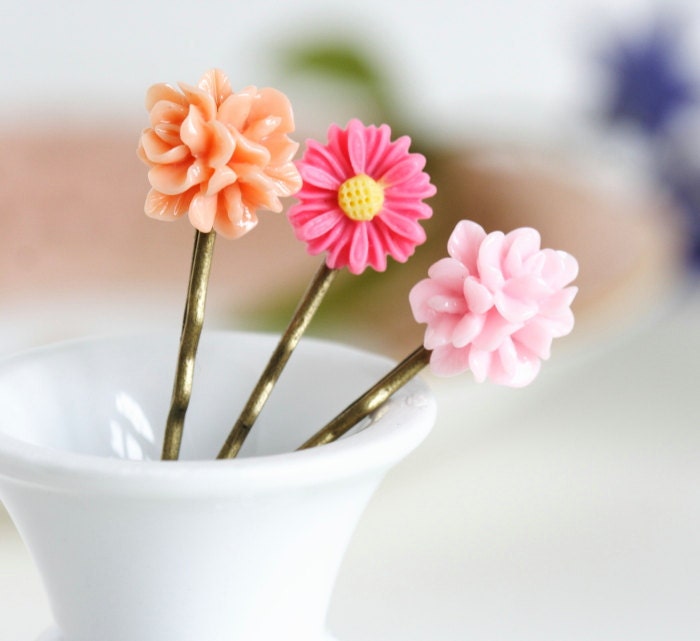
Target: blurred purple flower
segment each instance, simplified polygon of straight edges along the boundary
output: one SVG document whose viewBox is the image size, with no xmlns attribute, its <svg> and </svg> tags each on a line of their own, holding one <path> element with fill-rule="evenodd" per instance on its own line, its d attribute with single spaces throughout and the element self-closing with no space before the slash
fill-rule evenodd
<svg viewBox="0 0 700 641">
<path fill-rule="evenodd" d="M 663 132 L 678 112 L 696 100 L 696 89 L 691 79 L 682 67 L 679 47 L 680 29 L 668 21 L 658 20 L 647 30 L 636 37 L 615 42 L 602 57 L 609 69 L 611 85 L 607 115 L 611 121 L 631 121 L 652 136 Z"/>
<path fill-rule="evenodd" d="M 695 269 L 700 269 L 700 173 L 694 176 L 692 180 L 679 180 L 671 185 L 672 193 L 686 217 L 686 228 L 689 244 L 689 258 Z"/>
<path fill-rule="evenodd" d="M 700 149 L 696 144 L 700 139 L 690 131 L 684 131 L 685 136 L 674 136 L 661 148 L 657 158 L 658 171 L 661 182 L 672 197 L 684 217 L 685 228 L 688 245 L 689 257 L 693 267 L 700 270 Z"/>
<path fill-rule="evenodd" d="M 679 18 L 666 15 L 658 18 L 644 30 L 610 44 L 602 59 L 607 68 L 610 87 L 605 113 L 610 123 L 631 123 L 647 138 L 657 178 L 673 199 L 684 217 L 690 257 L 692 266 L 700 269 L 700 131 L 690 123 L 698 123 L 697 111 L 700 106 L 697 79 L 689 68 L 682 49 L 684 30 Z"/>
</svg>

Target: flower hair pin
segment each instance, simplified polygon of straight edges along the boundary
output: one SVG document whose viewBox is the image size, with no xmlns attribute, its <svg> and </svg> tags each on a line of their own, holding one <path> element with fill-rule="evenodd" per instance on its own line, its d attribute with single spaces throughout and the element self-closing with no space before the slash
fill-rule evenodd
<svg viewBox="0 0 700 641">
<path fill-rule="evenodd" d="M 178 89 L 166 84 L 156 84 L 147 91 L 146 104 L 150 117 L 150 126 L 142 132 L 137 154 L 149 167 L 148 178 L 151 185 L 145 204 L 146 215 L 161 220 L 175 220 L 187 215 L 195 230 L 194 246 L 171 405 L 167 420 L 162 458 L 178 459 L 185 417 L 191 394 L 195 358 L 203 324 L 208 283 L 216 234 L 235 240 L 250 231 L 257 225 L 256 211 L 260 209 L 281 212 L 283 208 L 280 198 L 294 194 L 301 186 L 301 178 L 292 160 L 299 146 L 287 136 L 294 128 L 292 109 L 285 95 L 274 89 L 249 87 L 238 93 L 234 93 L 227 77 L 219 70 L 209 70 L 195 87 L 181 82 Z"/>
<path fill-rule="evenodd" d="M 338 438 L 379 407 L 395 392 L 428 365 L 436 376 L 451 376 L 470 370 L 478 383 L 488 379 L 498 384 L 521 388 L 532 382 L 540 370 L 541 361 L 550 358 L 552 339 L 570 334 L 575 324 L 571 304 L 578 290 L 570 284 L 578 274 L 577 260 L 566 252 L 540 248 L 540 234 L 532 228 L 520 228 L 505 234 L 499 231 L 487 234 L 476 222 L 464 220 L 457 224 L 449 239 L 447 247 L 449 256 L 434 263 L 428 271 L 428 277 L 415 285 L 408 296 L 415 321 L 427 324 L 423 343 L 376 384 L 302 445 L 299 450 L 328 443 Z"/>
<path fill-rule="evenodd" d="M 284 367 L 339 270 L 345 268 L 357 275 L 369 267 L 377 271 L 385 271 L 388 256 L 405 263 L 427 236 L 418 221 L 431 217 L 433 209 L 422 201 L 434 195 L 436 190 L 423 170 L 426 160 L 421 154 L 409 153 L 410 137 L 404 136 L 392 141 L 389 125 L 367 126 L 353 118 L 344 129 L 331 124 L 326 145 L 309 139 L 303 158 L 297 163 L 304 184 L 296 195 L 299 201 L 289 209 L 288 216 L 298 239 L 306 243 L 308 252 L 313 255 L 326 253 L 325 260 L 317 271 L 244 408 L 219 454 L 219 458 L 235 458 L 263 407 Z"/>
<path fill-rule="evenodd" d="M 150 168 L 146 214 L 160 220 L 173 220 L 187 215 L 196 232 L 177 366 L 163 448 L 163 459 L 177 459 L 192 385 L 194 360 L 203 323 L 208 279 L 216 233 L 235 240 L 257 225 L 256 209 L 282 211 L 281 197 L 297 194 L 298 201 L 286 214 L 296 234 L 312 255 L 325 253 L 325 261 L 319 267 L 217 457 L 235 458 L 269 397 L 276 382 L 340 269 L 357 275 L 369 268 L 384 272 L 388 257 L 404 263 L 427 238 L 420 222 L 433 214 L 424 200 L 436 194 L 421 154 L 409 152 L 410 140 L 406 135 L 392 141 L 389 126 L 367 126 L 353 118 L 344 129 L 331 124 L 325 145 L 310 139 L 300 162 L 292 162 L 298 145 L 287 137 L 295 128 L 288 98 L 276 90 L 249 87 L 236 95 L 222 71 L 207 71 L 196 87 L 180 83 L 179 90 L 163 84 L 153 86 L 146 97 L 152 125 L 142 133 L 138 154 Z M 447 244 L 448 256 L 431 265 L 427 277 L 413 287 L 408 298 L 415 321 L 428 325 L 421 345 L 298 449 L 305 449 L 333 441 L 347 432 L 429 364 L 433 374 L 446 377 L 470 370 L 475 379 L 515 387 L 527 386 L 538 374 L 542 360 L 549 359 L 552 339 L 570 334 L 574 324 L 571 304 L 578 290 L 570 285 L 579 272 L 576 260 L 566 252 L 540 248 L 540 234 L 532 228 L 486 233 L 479 224 L 465 219 L 456 225 Z"/>
</svg>

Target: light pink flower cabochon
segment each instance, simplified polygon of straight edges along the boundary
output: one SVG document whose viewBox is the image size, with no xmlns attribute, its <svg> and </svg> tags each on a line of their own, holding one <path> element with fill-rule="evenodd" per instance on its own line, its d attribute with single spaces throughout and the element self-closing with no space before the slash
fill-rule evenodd
<svg viewBox="0 0 700 641">
<path fill-rule="evenodd" d="M 574 317 L 570 307 L 578 288 L 568 286 L 578 275 L 578 262 L 566 252 L 540 248 L 540 234 L 532 228 L 520 228 L 505 234 L 498 232 L 487 234 L 479 224 L 466 220 L 458 223 L 448 241 L 448 256 L 430 266 L 428 278 L 413 286 L 409 298 L 415 320 L 427 324 L 423 346 L 432 351 L 431 368 L 435 374 L 447 376 L 470 370 L 478 382 L 489 378 L 497 383 L 517 387 L 529 384 L 539 372 L 541 360 L 549 358 L 553 338 L 566 335 L 573 329 Z"/>
</svg>

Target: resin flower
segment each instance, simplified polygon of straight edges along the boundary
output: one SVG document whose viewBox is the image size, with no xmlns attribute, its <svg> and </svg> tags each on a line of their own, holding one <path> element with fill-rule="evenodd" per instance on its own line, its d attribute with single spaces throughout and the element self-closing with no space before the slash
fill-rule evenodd
<svg viewBox="0 0 700 641">
<path fill-rule="evenodd" d="M 142 132 L 137 155 L 150 167 L 148 177 L 152 187 L 146 199 L 145 211 L 148 216 L 164 220 L 175 220 L 187 213 L 193 226 L 201 232 L 215 231 L 226 237 L 237 238 L 251 230 L 257 224 L 256 209 L 279 212 L 283 209 L 279 198 L 293 194 L 301 187 L 301 179 L 292 159 L 299 145 L 287 136 L 294 128 L 291 105 L 285 95 L 274 89 L 249 87 L 235 94 L 226 76 L 220 70 L 211 70 L 204 75 L 196 87 L 180 83 L 179 90 L 167 84 L 153 85 L 148 92 L 146 100 L 151 126 Z"/>
<path fill-rule="evenodd" d="M 392 142 L 390 128 L 386 125 L 365 127 L 358 119 L 352 119 L 345 130 L 333 124 L 328 131 L 328 144 L 324 146 L 313 140 L 307 141 L 307 150 L 298 165 L 304 183 L 297 196 L 299 203 L 291 207 L 288 214 L 297 238 L 307 243 L 307 250 L 314 255 L 326 251 L 326 263 L 329 268 L 338 269 L 347 266 L 351 273 L 360 274 L 368 265 L 378 271 L 385 271 L 387 254 L 404 263 L 414 252 L 417 245 L 425 241 L 425 233 L 418 221 L 432 216 L 432 208 L 421 201 L 436 192 L 427 173 L 423 172 L 425 158 L 420 154 L 408 152 L 411 138 L 404 136 Z"/>
<path fill-rule="evenodd" d="M 430 365 L 434 374 L 447 376 L 470 370 L 479 383 L 488 378 L 499 384 L 518 387 L 529 384 L 538 373 L 542 359 L 548 359 L 553 338 L 566 335 L 573 329 L 574 319 L 570 306 L 577 292 L 577 287 L 567 287 L 578 274 L 578 262 L 566 252 L 540 248 L 540 235 L 535 229 L 521 228 L 506 234 L 500 232 L 486 233 L 480 225 L 465 220 L 458 223 L 448 242 L 449 257 L 434 263 L 429 270 L 429 277 L 414 285 L 409 297 L 413 315 L 418 322 L 427 324 L 423 347 L 432 351 Z"/>
</svg>

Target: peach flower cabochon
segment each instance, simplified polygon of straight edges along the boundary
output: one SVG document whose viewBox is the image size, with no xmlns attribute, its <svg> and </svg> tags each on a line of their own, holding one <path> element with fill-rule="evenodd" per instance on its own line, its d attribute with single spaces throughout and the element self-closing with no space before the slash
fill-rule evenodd
<svg viewBox="0 0 700 641">
<path fill-rule="evenodd" d="M 519 228 L 507 234 L 496 232 L 488 234 L 475 222 L 464 220 L 457 224 L 448 242 L 448 256 L 430 266 L 429 277 L 414 286 L 408 295 L 415 320 L 427 324 L 423 346 L 432 351 L 430 365 L 434 374 L 447 376 L 470 370 L 478 382 L 488 378 L 499 384 L 518 387 L 529 384 L 539 372 L 541 360 L 549 358 L 552 339 L 566 335 L 573 329 L 574 317 L 570 307 L 578 288 L 568 286 L 578 275 L 578 262 L 566 252 L 540 248 L 540 234 L 532 228 Z"/>
<path fill-rule="evenodd" d="M 280 198 L 294 194 L 301 186 L 301 178 L 292 160 L 299 146 L 287 136 L 294 128 L 292 109 L 287 97 L 276 89 L 248 87 L 235 94 L 225 74 L 219 70 L 209 70 L 195 86 L 179 83 L 179 90 L 167 84 L 156 84 L 147 91 L 146 106 L 150 115 L 150 127 L 142 132 L 137 154 L 150 168 L 148 176 L 152 188 L 146 198 L 145 213 L 151 217 L 163 220 L 173 220 L 188 214 L 191 224 L 201 232 L 215 231 L 228 238 L 238 238 L 257 225 L 256 209 L 282 212 Z"/>
<path fill-rule="evenodd" d="M 297 163 L 304 182 L 297 196 L 299 202 L 289 209 L 288 216 L 298 239 L 307 243 L 307 251 L 313 255 L 326 252 L 326 265 L 333 270 L 347 267 L 352 274 L 360 274 L 368 265 L 378 271 L 385 271 L 388 255 L 404 263 L 427 237 L 418 221 L 432 216 L 432 208 L 421 200 L 434 195 L 436 190 L 423 170 L 426 160 L 420 153 L 409 153 L 410 137 L 403 136 L 392 142 L 389 125 L 366 126 L 354 118 L 344 129 L 332 124 L 328 131 L 328 145 L 309 139 L 303 158 Z"/>
</svg>

